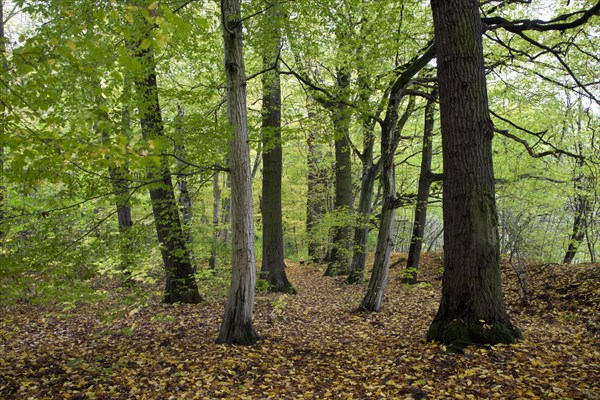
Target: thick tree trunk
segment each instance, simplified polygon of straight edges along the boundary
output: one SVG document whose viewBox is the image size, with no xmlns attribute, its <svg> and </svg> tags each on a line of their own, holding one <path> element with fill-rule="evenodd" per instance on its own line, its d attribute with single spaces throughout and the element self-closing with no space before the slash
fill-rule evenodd
<svg viewBox="0 0 600 400">
<path fill-rule="evenodd" d="M 456 346 L 463 346 L 473 343 L 513 343 L 520 334 L 508 317 L 503 299 L 499 263 L 499 241 L 492 158 L 492 146 L 493 126 L 489 116 L 482 43 L 482 27 L 477 0 L 432 0 L 437 57 L 444 170 L 443 191 L 444 235 L 444 267 L 442 297 L 438 312 L 428 331 L 427 338 Z"/>
<path fill-rule="evenodd" d="M 246 345 L 254 344 L 258 338 L 252 323 L 256 277 L 256 264 L 254 246 L 254 229 L 252 195 L 252 187 L 248 139 L 248 127 L 246 101 L 246 81 L 242 37 L 242 25 L 240 11 L 240 0 L 221 0 L 221 7 L 225 55 L 224 59 L 227 90 L 228 119 L 233 129 L 233 136 L 229 144 L 229 163 L 232 181 L 232 244 L 233 248 L 231 285 L 217 342 L 222 343 Z"/>
<path fill-rule="evenodd" d="M 338 104 L 332 108 L 333 116 L 335 159 L 335 212 L 341 214 L 342 223 L 335 227 L 332 246 L 325 275 L 330 276 L 346 275 L 349 270 L 350 257 L 352 250 L 352 227 L 347 221 L 348 213 L 352 212 L 352 203 L 353 199 L 352 192 L 351 149 L 349 140 L 350 120 L 350 111 L 348 105 Z M 350 73 L 342 69 L 338 74 L 338 82 L 342 91 L 346 90 L 350 82 Z"/>
<path fill-rule="evenodd" d="M 394 157 L 398 144 L 401 131 L 413 111 L 414 105 L 414 97 L 411 97 L 402 118 L 398 119 L 398 109 L 402 96 L 402 92 L 398 92 L 390 98 L 388 109 L 382 130 L 381 153 L 382 170 L 381 179 L 383 203 L 373 268 L 366 294 L 362 301 L 360 308 L 366 311 L 380 311 L 388 278 L 391 254 L 393 246 L 393 229 L 396 197 L 395 184 L 395 172 Z"/>
<path fill-rule="evenodd" d="M 269 282 L 271 291 L 282 292 L 292 292 L 292 286 L 288 280 L 285 271 L 283 237 L 282 208 L 281 190 L 282 174 L 281 112 L 281 98 L 280 77 L 275 69 L 262 75 L 263 96 L 262 103 L 262 132 L 263 148 L 262 157 L 263 163 L 262 190 L 263 194 L 261 208 L 263 227 L 263 237 L 261 278 Z M 264 44 L 263 55 L 263 66 L 265 70 L 278 64 L 278 56 L 281 40 L 281 31 L 279 25 L 279 13 L 276 7 L 271 7 L 266 13 L 263 20 L 265 37 L 269 40 Z"/>
<path fill-rule="evenodd" d="M 198 291 L 194 275 L 194 271 L 185 244 L 185 240 L 180 221 L 167 158 L 161 153 L 159 165 L 148 167 L 149 190 L 157 234 L 166 273 L 166 283 L 163 302 L 168 303 L 180 302 L 185 303 L 199 303 L 202 299 Z M 139 36 L 131 42 L 131 48 L 134 56 L 143 68 L 136 73 L 135 85 L 140 113 L 140 122 L 142 135 L 145 141 L 155 140 L 164 135 L 164 131 L 161 111 L 159 103 L 157 83 L 155 71 L 155 61 L 152 47 L 142 48 L 142 41 L 150 36 L 152 27 L 144 17 L 140 15 L 136 29 Z"/>
<path fill-rule="evenodd" d="M 407 262 L 405 275 L 403 281 L 408 284 L 417 284 L 417 274 L 422 247 L 427 215 L 427 207 L 431 184 L 433 181 L 433 175 L 431 171 L 432 152 L 432 138 L 435 118 L 435 104 L 437 93 L 433 93 L 431 98 L 428 99 L 425 110 L 425 116 L 421 163 L 417 197 L 412 233 Z"/>
<path fill-rule="evenodd" d="M 221 202 L 221 193 L 219 185 L 219 171 L 215 172 L 212 180 L 213 196 L 213 200 L 212 221 L 213 229 L 211 251 L 211 255 L 209 259 L 209 267 L 215 269 L 217 264 L 219 232 L 219 213 Z"/>
<path fill-rule="evenodd" d="M 309 136 L 307 140 L 308 151 L 307 156 L 308 171 L 307 176 L 307 221 L 306 225 L 308 240 L 308 257 L 313 262 L 318 263 L 323 260 L 325 251 L 322 244 L 317 241 L 315 233 L 319 223 L 325 214 L 327 206 L 327 194 L 326 175 L 324 170 L 320 167 L 321 153 L 318 144 L 315 144 L 314 132 L 309 132 Z"/>
</svg>

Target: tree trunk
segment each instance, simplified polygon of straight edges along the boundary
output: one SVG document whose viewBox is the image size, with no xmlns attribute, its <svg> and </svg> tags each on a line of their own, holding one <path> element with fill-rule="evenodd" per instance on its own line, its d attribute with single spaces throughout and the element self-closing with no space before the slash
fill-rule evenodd
<svg viewBox="0 0 600 400">
<path fill-rule="evenodd" d="M 353 238 L 354 249 L 352 261 L 350 265 L 346 282 L 350 284 L 359 282 L 363 279 L 365 270 L 367 251 L 367 247 L 372 207 L 373 191 L 376 178 L 381 169 L 381 162 L 373 163 L 374 132 L 374 122 L 370 117 L 363 122 L 364 134 L 364 147 L 361 159 L 363 166 L 361 185 L 358 208 L 357 212 L 358 218 L 357 225 L 354 230 L 354 240 Z"/>
<path fill-rule="evenodd" d="M 587 223 L 586 218 L 590 210 L 589 201 L 585 196 L 580 193 L 577 193 L 574 200 L 574 218 L 572 232 L 566 253 L 563 262 L 565 264 L 571 264 L 581 243 L 585 236 Z"/>
<path fill-rule="evenodd" d="M 182 226 L 185 238 L 186 247 L 190 261 L 194 266 L 193 247 L 193 236 L 192 229 L 193 223 L 192 200 L 189 192 L 187 179 L 188 175 L 184 170 L 189 166 L 185 163 L 186 155 L 183 136 L 184 135 L 183 124 L 183 119 L 185 115 L 185 110 L 178 105 L 178 112 L 175 125 L 179 135 L 178 141 L 175 146 L 175 154 L 177 158 L 177 185 L 179 189 L 179 197 L 178 201 L 182 219 Z"/>
<path fill-rule="evenodd" d="M 115 198 L 115 204 L 117 211 L 117 218 L 120 237 L 120 267 L 125 283 L 130 283 L 130 271 L 133 260 L 132 257 L 132 244 L 131 229 L 133 225 L 131 214 L 129 178 L 129 172 L 127 164 L 120 163 L 108 156 L 107 158 L 109 175 Z M 108 112 L 104 111 L 105 105 L 105 100 L 99 96 L 91 100 L 95 102 L 98 114 L 98 120 L 95 126 L 96 131 L 100 134 L 101 140 L 104 146 L 110 147 L 112 144 L 108 127 L 112 126 Z M 130 108 L 129 99 L 131 95 L 131 82 L 127 77 L 124 81 L 123 102 L 122 107 L 120 133 L 129 138 L 130 130 Z M 99 80 L 92 78 L 93 89 L 101 93 L 101 84 Z"/>
<path fill-rule="evenodd" d="M 433 181 L 433 175 L 431 171 L 432 152 L 432 138 L 435 118 L 435 104 L 437 93 L 434 92 L 427 102 L 425 110 L 425 117 L 420 174 L 418 185 L 417 201 L 416 203 L 413 227 L 406 268 L 403 282 L 409 284 L 417 284 L 417 274 L 422 247 L 427 214 L 427 207 L 431 184 Z"/>
<path fill-rule="evenodd" d="M 128 164 L 121 166 L 110 166 L 109 171 L 115 196 L 115 200 L 117 212 L 119 231 L 121 238 L 121 262 L 120 266 L 125 276 L 126 281 L 129 281 L 130 273 L 133 262 L 133 244 L 132 229 L 133 223 L 131 213 L 129 178 L 128 180 L 129 173 Z M 130 100 L 132 88 L 132 83 L 130 79 L 125 78 L 124 83 L 124 92 L 121 117 L 121 135 L 126 136 L 129 140 L 131 133 L 131 125 Z"/>
<path fill-rule="evenodd" d="M 355 227 L 354 234 L 354 251 L 352 261 L 349 268 L 348 276 L 345 282 L 350 284 L 360 282 L 364 276 L 366 261 L 369 229 L 372 207 L 373 190 L 377 175 L 380 170 L 380 162 L 374 165 L 372 162 L 364 165 L 359 202 L 357 213 L 359 217 L 358 226 Z"/>
<path fill-rule="evenodd" d="M 256 277 L 254 242 L 254 229 L 252 195 L 252 187 L 248 139 L 248 127 L 246 101 L 246 81 L 242 37 L 242 25 L 240 13 L 240 0 L 221 0 L 221 7 L 225 55 L 224 59 L 227 90 L 228 119 L 233 129 L 233 136 L 229 143 L 229 163 L 232 181 L 232 244 L 233 248 L 231 285 L 217 342 L 222 343 L 246 345 L 254 344 L 258 338 L 252 323 Z"/>
<path fill-rule="evenodd" d="M 4 148 L 5 122 L 6 105 L 3 100 L 0 103 L 0 249 L 3 245 L 4 239 L 8 232 L 8 225 L 6 221 L 7 213 L 7 190 L 5 185 L 4 170 Z M 3 95 L 6 91 L 5 85 L 9 83 L 6 76 L 7 71 L 6 50 L 6 41 L 4 29 L 4 17 L 3 10 L 4 2 L 0 0 L 0 77 L 4 83 L 0 84 Z"/>
<path fill-rule="evenodd" d="M 285 271 L 283 240 L 282 205 L 281 192 L 282 170 L 281 115 L 281 97 L 280 78 L 276 69 L 262 74 L 263 97 L 262 102 L 262 132 L 263 148 L 262 157 L 263 163 L 262 190 L 263 194 L 261 208 L 263 227 L 263 237 L 261 278 L 269 282 L 271 290 L 277 292 L 292 292 L 292 286 L 288 280 Z M 279 25 L 280 13 L 275 6 L 267 10 L 263 20 L 265 41 L 263 52 L 263 66 L 265 70 L 278 65 L 278 58 L 281 42 L 281 31 Z"/>
<path fill-rule="evenodd" d="M 158 239 L 161 246 L 161 253 L 166 273 L 166 283 L 163 302 L 168 303 L 180 302 L 185 303 L 199 303 L 202 299 L 198 291 L 191 262 L 185 244 L 185 240 L 180 221 L 167 158 L 164 154 L 159 154 L 159 165 L 149 166 L 147 172 L 150 184 L 149 190 Z M 136 72 L 135 80 L 142 136 L 145 141 L 156 140 L 165 135 L 164 131 L 161 111 L 159 103 L 154 54 L 152 46 L 146 48 L 142 47 L 143 40 L 151 37 L 152 25 L 142 16 L 138 16 L 137 20 L 138 24 L 133 28 L 138 37 L 131 41 L 130 47 L 134 57 L 141 64 L 141 70 Z"/>
<path fill-rule="evenodd" d="M 221 202 L 221 194 L 219 184 L 219 173 L 218 171 L 214 173 L 212 181 L 213 191 L 213 204 L 212 219 L 213 231 L 212 238 L 211 255 L 209 261 L 209 267 L 213 269 L 216 268 L 217 262 L 218 253 L 217 246 L 218 248 L 219 232 L 219 213 Z"/>
<path fill-rule="evenodd" d="M 325 275 L 330 276 L 344 275 L 348 273 L 352 246 L 352 227 L 348 222 L 348 215 L 352 210 L 352 185 L 351 152 L 349 137 L 350 121 L 350 111 L 348 106 L 340 103 L 332 108 L 333 115 L 335 157 L 335 211 L 341 218 L 341 222 L 335 227 L 332 246 Z M 350 82 L 350 73 L 345 70 L 339 70 L 338 75 L 339 86 L 342 91 L 346 90 Z"/>
<path fill-rule="evenodd" d="M 414 110 L 414 97 L 411 97 L 402 118 L 398 122 L 398 107 L 403 95 L 401 91 L 390 97 L 387 114 L 382 129 L 381 152 L 382 171 L 381 176 L 381 184 L 383 188 L 383 201 L 374 262 L 367 292 L 361 303 L 361 309 L 368 311 L 380 311 L 387 282 L 390 264 L 390 260 L 393 244 L 393 229 L 396 197 L 395 184 L 395 172 L 394 157 L 398 144 L 401 130 Z"/>
<path fill-rule="evenodd" d="M 231 174 L 226 174 L 223 183 L 223 188 L 229 191 L 228 197 L 221 194 L 221 205 L 222 209 L 221 218 L 222 231 L 221 232 L 222 242 L 226 247 L 229 243 L 230 238 L 231 216 L 232 201 L 231 194 Z M 229 158 L 228 159 L 228 163 L 230 163 Z"/>
<path fill-rule="evenodd" d="M 521 333 L 512 324 L 507 314 L 502 293 L 499 263 L 499 241 L 492 158 L 492 146 L 493 126 L 489 116 L 482 42 L 482 27 L 477 0 L 432 0 L 437 57 L 444 170 L 443 191 L 444 235 L 444 267 L 442 297 L 438 312 L 429 329 L 427 339 L 461 347 L 473 343 L 512 343 Z"/>
<path fill-rule="evenodd" d="M 307 141 L 308 152 L 307 157 L 308 170 L 307 179 L 307 220 L 306 224 L 308 239 L 308 256 L 311 261 L 317 263 L 322 262 L 325 252 L 322 244 L 316 240 L 316 230 L 326 211 L 327 197 L 328 190 L 326 183 L 326 174 L 323 168 L 320 167 L 319 163 L 321 159 L 321 155 L 319 145 L 315 143 L 314 133 L 310 131 Z"/>
</svg>

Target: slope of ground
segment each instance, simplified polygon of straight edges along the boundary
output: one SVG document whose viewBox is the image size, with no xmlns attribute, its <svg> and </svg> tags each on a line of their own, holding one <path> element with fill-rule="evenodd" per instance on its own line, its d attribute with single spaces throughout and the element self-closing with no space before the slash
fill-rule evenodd
<svg viewBox="0 0 600 400">
<path fill-rule="evenodd" d="M 513 346 L 469 347 L 463 355 L 447 354 L 441 345 L 424 342 L 426 330 L 436 311 L 441 285 L 441 258 L 435 255 L 425 255 L 419 284 L 413 288 L 401 285 L 399 267 L 392 270 L 382 313 L 370 314 L 354 312 L 365 291 L 366 284 L 352 286 L 344 285 L 341 278 L 323 278 L 321 266 L 288 264 L 288 276 L 298 290 L 298 295 L 258 294 L 255 315 L 256 327 L 263 339 L 253 348 L 214 344 L 223 308 L 223 298 L 211 298 L 202 305 L 160 305 L 154 298 L 148 304 L 126 303 L 118 295 L 110 302 L 76 307 L 19 305 L 0 306 L 0 399 L 194 399 L 230 398 L 235 399 L 341 398 L 346 399 L 481 399 L 486 398 L 599 399 L 600 348 L 598 338 L 600 265 L 548 265 L 528 267 L 529 300 L 525 302 L 515 272 L 507 262 L 503 267 L 506 297 L 511 316 L 523 332 L 525 339 Z"/>
</svg>

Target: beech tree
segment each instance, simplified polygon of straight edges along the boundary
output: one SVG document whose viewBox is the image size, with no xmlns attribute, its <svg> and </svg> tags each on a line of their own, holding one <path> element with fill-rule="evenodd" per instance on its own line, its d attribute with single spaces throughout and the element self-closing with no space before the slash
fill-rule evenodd
<svg viewBox="0 0 600 400">
<path fill-rule="evenodd" d="M 420 173 L 418 183 L 418 190 L 413 223 L 413 227 L 405 271 L 403 279 L 405 283 L 412 284 L 417 284 L 417 273 L 422 247 L 427 215 L 427 209 L 430 192 L 430 187 L 434 180 L 442 178 L 441 174 L 433 174 L 431 170 L 431 165 L 433 153 L 432 143 L 432 139 L 435 120 L 435 105 L 437 98 L 437 90 L 434 90 L 428 99 L 425 108 L 425 115 L 422 144 L 422 152 Z"/>
<path fill-rule="evenodd" d="M 161 245 L 161 252 L 166 274 L 166 283 L 163 301 L 167 303 L 181 302 L 186 303 L 199 303 L 202 299 L 197 288 L 193 268 L 186 246 L 186 242 L 179 215 L 168 162 L 165 155 L 160 154 L 159 165 L 152 165 L 148 167 L 148 180 L 152 182 L 149 190 L 158 239 Z M 155 16 L 157 4 L 147 4 L 143 7 L 139 5 L 135 28 L 136 35 L 130 44 L 133 58 L 139 62 L 140 70 L 136 72 L 134 80 L 140 114 L 140 123 L 142 134 L 145 140 L 158 140 L 164 136 L 164 130 L 161 111 L 159 103 L 157 81 L 155 69 L 156 64 L 152 45 L 146 45 L 152 34 L 152 24 L 148 22 L 149 17 Z"/>
<path fill-rule="evenodd" d="M 217 340 L 218 343 L 249 345 L 254 344 L 258 338 L 252 323 L 256 276 L 256 265 L 254 245 L 254 229 L 251 174 L 248 140 L 248 123 L 246 103 L 246 78 L 243 51 L 242 24 L 239 0 L 221 0 L 222 24 L 224 43 L 224 61 L 227 89 L 227 100 L 228 118 L 233 132 L 229 144 L 229 162 L 231 178 L 231 198 L 232 244 L 233 248 L 231 282 L 224 314 Z"/>
<path fill-rule="evenodd" d="M 0 247 L 2 246 L 3 240 L 7 233 L 6 220 L 6 188 L 4 180 L 4 146 L 5 124 L 5 118 L 6 106 L 4 101 L 0 101 Z M 5 87 L 8 83 L 5 71 L 7 71 L 5 35 L 4 30 L 4 2 L 0 0 L 0 80 L 1 78 L 0 87 L 1 93 L 4 94 L 7 88 Z"/>
<path fill-rule="evenodd" d="M 280 26 L 281 12 L 279 5 L 272 5 L 265 13 L 262 20 L 263 30 L 263 66 L 266 71 L 262 76 L 262 134 L 263 146 L 262 157 L 263 163 L 262 186 L 262 199 L 261 208 L 263 228 L 263 237 L 261 277 L 269 282 L 271 290 L 279 292 L 288 292 L 292 290 L 292 286 L 288 280 L 285 271 L 283 240 L 283 231 L 281 193 L 282 169 L 281 116 L 281 84 L 280 77 L 277 71 L 279 63 L 279 53 L 281 49 L 281 30 Z"/>
</svg>

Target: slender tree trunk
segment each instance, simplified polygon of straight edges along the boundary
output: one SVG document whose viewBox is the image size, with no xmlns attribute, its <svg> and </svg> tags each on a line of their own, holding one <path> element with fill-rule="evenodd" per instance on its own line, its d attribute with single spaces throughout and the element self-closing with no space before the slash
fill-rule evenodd
<svg viewBox="0 0 600 400">
<path fill-rule="evenodd" d="M 126 281 L 129 281 L 131 268 L 133 263 L 133 245 L 132 228 L 133 224 L 131 210 L 129 176 L 129 171 L 127 163 L 121 166 L 110 166 L 109 171 L 115 196 L 115 201 L 117 209 L 117 214 L 121 245 L 121 262 L 120 267 L 124 274 Z M 130 103 L 129 99 L 132 91 L 132 84 L 131 80 L 126 78 L 124 81 L 124 92 L 121 116 L 121 134 L 129 138 L 131 133 L 131 122 Z"/>
<path fill-rule="evenodd" d="M 185 303 L 197 303 L 202 300 L 195 281 L 194 272 L 185 244 L 185 240 L 180 221 L 167 158 L 161 153 L 159 165 L 148 167 L 149 190 L 158 239 L 161 246 L 161 253 L 166 273 L 166 284 L 163 302 L 168 303 L 180 302 Z M 131 42 L 132 53 L 141 66 L 141 70 L 136 72 L 135 86 L 137 94 L 140 113 L 140 122 L 143 139 L 147 141 L 156 140 L 164 135 L 164 131 L 158 95 L 158 90 L 155 69 L 155 61 L 152 46 L 145 48 L 142 44 L 143 40 L 150 38 L 152 26 L 143 16 L 138 16 L 136 30 L 137 38 Z"/>
<path fill-rule="evenodd" d="M 326 174 L 319 164 L 321 157 L 321 153 L 318 144 L 315 144 L 314 132 L 309 132 L 309 136 L 307 140 L 308 153 L 307 158 L 308 169 L 307 180 L 307 221 L 306 225 L 308 238 L 308 256 L 311 261 L 317 263 L 322 262 L 324 255 L 323 245 L 316 240 L 316 230 L 326 211 L 327 195 Z"/>
<path fill-rule="evenodd" d="M 512 343 L 521 333 L 512 324 L 507 314 L 502 293 L 499 263 L 499 241 L 492 158 L 493 125 L 489 116 L 482 42 L 482 25 L 479 13 L 479 2 L 475 0 L 432 0 L 437 57 L 444 170 L 443 191 L 444 235 L 444 268 L 442 297 L 438 312 L 428 331 L 427 338 L 460 347 L 473 343 Z"/>
<path fill-rule="evenodd" d="M 425 110 L 425 118 L 423 139 L 421 164 L 413 227 L 406 268 L 407 273 L 404 277 L 403 282 L 409 284 L 417 284 L 417 274 L 422 247 L 427 215 L 427 205 L 429 197 L 430 189 L 434 177 L 431 171 L 431 165 L 433 152 L 432 147 L 432 138 L 435 118 L 435 104 L 437 93 L 433 93 L 431 98 L 428 99 Z"/>
<path fill-rule="evenodd" d="M 219 171 L 215 172 L 212 180 L 213 194 L 213 202 L 212 219 L 213 231 L 212 238 L 211 255 L 209 261 L 209 267 L 215 269 L 217 264 L 218 251 L 217 250 L 219 238 L 219 213 L 221 202 L 221 194 L 219 184 Z"/>
<path fill-rule="evenodd" d="M 177 185 L 179 189 L 179 196 L 178 201 L 182 219 L 182 226 L 185 238 L 186 247 L 190 261 L 194 266 L 193 241 L 193 231 L 192 233 L 193 222 L 192 199 L 188 187 L 188 175 L 185 171 L 188 166 L 185 162 L 187 156 L 183 142 L 184 129 L 183 128 L 183 119 L 185 115 L 185 110 L 178 105 L 178 112 L 175 125 L 180 137 L 175 146 L 175 154 L 177 158 Z"/>
<path fill-rule="evenodd" d="M 131 214 L 129 178 L 129 172 L 127 163 L 117 162 L 111 157 L 107 157 L 108 165 L 108 170 L 112 188 L 115 196 L 115 203 L 117 211 L 117 215 L 120 245 L 120 268 L 126 283 L 130 282 L 130 271 L 132 263 L 132 244 L 131 229 L 133 225 Z M 94 98 L 98 114 L 98 122 L 94 128 L 99 132 L 103 145 L 107 146 L 111 146 L 111 140 L 109 128 L 111 125 L 109 114 L 104 110 L 105 102 L 101 97 Z M 130 129 L 130 106 L 128 100 L 131 95 L 131 82 L 126 78 L 124 82 L 123 99 L 120 128 L 121 134 L 129 137 Z M 92 78 L 93 84 L 95 90 L 101 91 L 101 84 L 99 80 Z"/>
<path fill-rule="evenodd" d="M 263 227 L 263 237 L 261 277 L 269 282 L 272 291 L 281 292 L 292 292 L 292 287 L 285 273 L 283 235 L 281 187 L 282 175 L 281 111 L 281 98 L 280 77 L 275 69 L 262 75 L 263 96 L 262 107 L 262 130 L 263 150 L 262 155 L 263 165 L 262 188 L 263 193 L 261 208 Z M 267 10 L 263 20 L 266 41 L 263 51 L 263 66 L 265 70 L 278 65 L 278 58 L 281 42 L 281 30 L 279 26 L 280 15 L 276 5 Z"/>
<path fill-rule="evenodd" d="M 580 193 L 577 193 L 574 200 L 574 218 L 572 232 L 566 253 L 563 262 L 565 264 L 571 264 L 581 243 L 585 237 L 587 224 L 586 218 L 590 208 L 588 199 Z"/>
<path fill-rule="evenodd" d="M 8 232 L 8 224 L 6 223 L 7 211 L 7 189 L 5 185 L 4 162 L 4 151 L 5 119 L 6 107 L 4 101 L 0 101 L 0 247 L 2 247 L 4 239 Z M 0 87 L 2 94 L 6 93 L 6 89 L 4 85 L 8 84 L 7 73 L 6 48 L 6 40 L 4 30 L 4 15 L 3 13 L 4 1 L 0 1 L 0 77 L 2 80 Z M 1 97 L 5 100 L 5 95 Z"/>
<path fill-rule="evenodd" d="M 381 184 L 383 188 L 383 199 L 382 212 L 376 247 L 375 258 L 367 292 L 361 304 L 361 309 L 368 311 L 380 311 L 388 278 L 391 254 L 393 246 L 393 229 L 396 197 L 395 184 L 395 172 L 394 157 L 398 144 L 401 130 L 414 110 L 414 97 L 410 98 L 409 103 L 399 122 L 398 117 L 398 109 L 403 93 L 399 92 L 391 97 L 384 125 L 382 129 L 381 154 L 382 169 L 381 178 Z"/>
<path fill-rule="evenodd" d="M 232 181 L 232 241 L 233 249 L 231 284 L 217 343 L 249 345 L 254 344 L 258 338 L 252 323 L 256 277 L 254 242 L 254 229 L 252 195 L 252 187 L 248 139 L 248 128 L 246 102 L 246 81 L 243 52 L 240 0 L 221 0 L 221 7 L 225 55 L 224 59 L 227 88 L 228 119 L 233 129 L 233 136 L 229 144 L 229 158 Z"/>
<path fill-rule="evenodd" d="M 341 223 L 335 228 L 332 246 L 325 275 L 329 276 L 346 275 L 349 270 L 350 257 L 352 249 L 352 225 L 348 223 L 348 215 L 352 210 L 352 180 L 351 157 L 351 148 L 349 140 L 350 118 L 350 111 L 348 105 L 338 104 L 332 108 L 333 115 L 335 158 L 335 212 L 342 217 Z M 343 92 L 348 88 L 350 81 L 350 73 L 343 69 L 338 72 L 339 87 Z"/>
<path fill-rule="evenodd" d="M 358 223 L 354 230 L 354 249 L 352 261 L 349 268 L 348 276 L 346 282 L 351 284 L 360 282 L 363 278 L 366 264 L 367 248 L 370 221 L 371 217 L 373 193 L 376 178 L 381 169 L 381 162 L 373 163 L 374 131 L 374 122 L 370 119 L 363 124 L 365 132 L 364 147 L 362 158 L 363 168 L 358 208 L 357 212 L 358 218 Z"/>
</svg>

